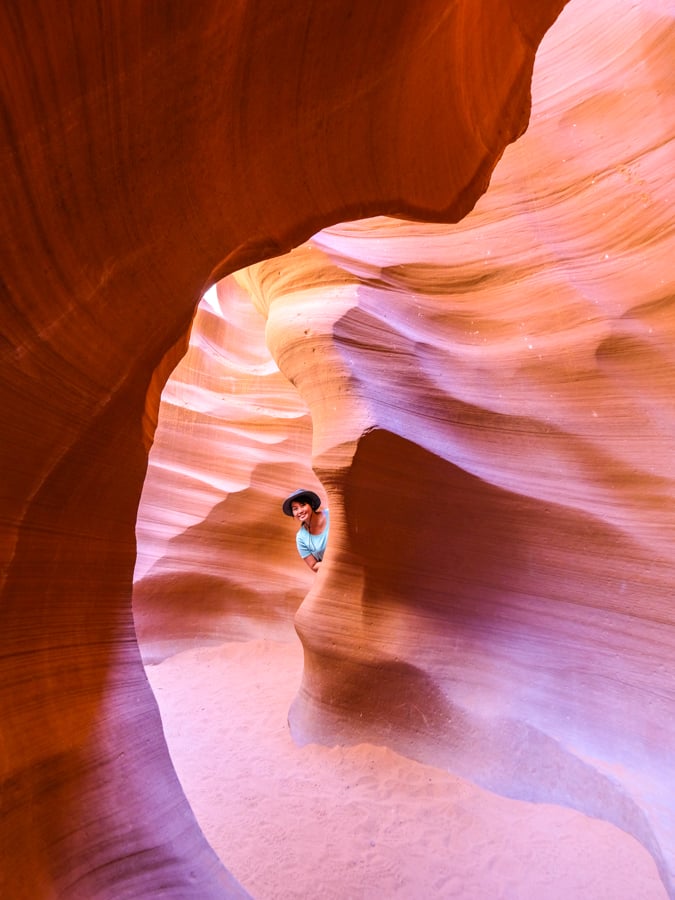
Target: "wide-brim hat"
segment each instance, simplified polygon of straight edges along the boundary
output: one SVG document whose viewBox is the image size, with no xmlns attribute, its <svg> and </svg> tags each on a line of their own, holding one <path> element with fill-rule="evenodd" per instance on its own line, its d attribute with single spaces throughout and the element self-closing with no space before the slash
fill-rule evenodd
<svg viewBox="0 0 675 900">
<path fill-rule="evenodd" d="M 299 489 L 294 492 L 283 501 L 282 507 L 283 513 L 290 517 L 294 517 L 291 507 L 293 502 L 308 502 L 314 511 L 318 510 L 321 505 L 321 501 L 319 497 L 314 491 L 306 489 Z"/>
</svg>

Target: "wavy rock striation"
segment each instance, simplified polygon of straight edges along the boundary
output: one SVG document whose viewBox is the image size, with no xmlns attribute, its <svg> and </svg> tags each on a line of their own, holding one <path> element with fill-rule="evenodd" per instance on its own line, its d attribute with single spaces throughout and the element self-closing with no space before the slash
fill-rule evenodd
<svg viewBox="0 0 675 900">
<path fill-rule="evenodd" d="M 289 493 L 299 484 L 322 490 L 310 467 L 312 428 L 307 406 L 275 364 L 264 342 L 264 319 L 252 306 L 249 296 L 232 276 L 221 281 L 200 304 L 193 324 L 188 351 L 171 376 L 162 395 L 159 420 L 139 508 L 137 527 L 138 552 L 133 598 L 136 630 L 145 662 L 157 662 L 183 648 L 234 639 L 259 638 L 294 639 L 293 618 L 314 577 L 306 566 L 289 567 L 288 547 L 294 530 L 280 513 L 281 495 Z"/>
<path fill-rule="evenodd" d="M 266 591 L 280 597 L 264 628 L 283 627 L 297 602 L 303 576 L 282 556 L 283 524 L 273 524 L 271 565 L 262 575 L 253 547 L 276 485 L 300 474 L 311 410 L 313 461 L 333 507 L 331 558 L 297 615 L 308 663 L 291 719 L 298 740 L 373 739 L 456 770 L 508 795 L 567 802 L 620 824 L 650 847 L 672 892 L 672 606 L 672 159 L 672 9 L 659 0 L 566 9 L 540 56 L 536 113 L 528 136 L 505 156 L 490 192 L 462 227 L 421 226 L 382 219 L 325 231 L 286 259 L 261 264 L 240 277 L 267 316 L 267 344 L 301 397 L 289 399 L 284 429 L 278 399 L 221 430 L 233 450 L 227 467 L 217 465 L 218 433 L 222 374 L 264 364 L 235 283 L 219 288 L 218 307 L 239 317 L 225 339 L 241 346 L 194 391 L 188 469 L 181 473 L 160 441 L 171 491 L 183 480 L 185 505 L 165 525 L 156 488 L 147 484 L 137 563 L 135 525 L 162 387 L 187 347 L 196 302 L 206 286 L 237 269 L 283 252 L 336 222 L 376 216 L 457 223 L 474 207 L 505 147 L 528 126 L 530 80 L 536 47 L 565 4 L 560 0 L 299 4 L 223 4 L 204 0 L 197 16 L 190 5 L 6 5 L 0 9 L 2 92 L 2 412 L 2 794 L 0 894 L 14 898 L 223 897 L 244 894 L 202 837 L 171 766 L 133 628 L 131 598 L 134 567 L 143 592 L 138 627 L 157 658 L 187 641 L 243 632 Z M 195 571 L 220 584 L 236 570 L 227 622 L 195 582 Z M 156 600 L 174 590 L 179 557 L 188 577 L 159 621 Z M 256 397 L 281 387 L 272 370 L 254 373 Z M 205 333 L 219 341 L 223 325 L 201 310 Z M 195 613 L 182 638 L 179 607 L 186 601 Z M 262 578 L 259 592 L 236 595 L 251 577 Z M 241 547 L 228 525 L 241 516 Z"/>
</svg>

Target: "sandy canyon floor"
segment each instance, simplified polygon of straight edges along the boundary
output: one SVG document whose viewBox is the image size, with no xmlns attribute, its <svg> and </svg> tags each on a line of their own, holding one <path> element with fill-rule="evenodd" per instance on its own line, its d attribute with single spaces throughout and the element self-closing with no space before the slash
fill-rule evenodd
<svg viewBox="0 0 675 900">
<path fill-rule="evenodd" d="M 256 900 L 304 898 L 371 900 L 437 898 L 532 900 L 660 900 L 667 897 L 652 859 L 639 843 L 613 826 L 565 808 L 505 799 L 441 770 L 412 761 L 382 747 L 364 744 L 353 747 L 295 746 L 285 720 L 300 679 L 303 657 L 299 643 L 251 641 L 185 651 L 146 669 L 160 706 L 169 750 L 187 796 L 206 837 L 227 866 Z"/>
</svg>

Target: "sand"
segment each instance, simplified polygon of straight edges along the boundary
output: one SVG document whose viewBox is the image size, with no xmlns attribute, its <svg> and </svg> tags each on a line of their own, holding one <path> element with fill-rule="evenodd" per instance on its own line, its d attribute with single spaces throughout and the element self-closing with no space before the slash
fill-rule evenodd
<svg viewBox="0 0 675 900">
<path fill-rule="evenodd" d="M 363 744 L 353 747 L 296 746 L 289 735 L 286 716 L 301 676 L 302 656 L 299 644 L 259 640 L 185 651 L 146 669 L 161 710 L 169 750 L 187 797 L 207 838 L 224 863 L 256 900 L 303 898 L 371 900 L 438 898 L 533 900 L 658 900 L 667 896 L 650 855 L 637 841 L 613 826 L 565 808 L 505 799 L 444 771 L 412 761 L 383 747 Z"/>
</svg>

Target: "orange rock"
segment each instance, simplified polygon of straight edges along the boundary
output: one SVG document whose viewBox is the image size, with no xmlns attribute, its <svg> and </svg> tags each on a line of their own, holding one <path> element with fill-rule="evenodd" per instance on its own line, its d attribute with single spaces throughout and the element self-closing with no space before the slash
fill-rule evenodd
<svg viewBox="0 0 675 900">
<path fill-rule="evenodd" d="M 458 229 L 378 220 L 325 230 L 293 257 L 264 262 L 340 221 L 381 215 L 449 224 L 465 217 L 486 189 L 495 163 L 528 123 L 530 77 L 537 45 L 564 5 L 561 1 L 280 5 L 273 20 L 266 5 L 205 2 L 197 15 L 190 5 L 66 9 L 25 4 L 1 9 L 3 94 L 2 411 L 2 796 L 3 896 L 91 898 L 121 896 L 222 897 L 243 893 L 203 839 L 173 772 L 135 638 L 131 610 L 136 518 L 162 385 L 184 351 L 197 300 L 207 286 L 245 265 L 258 264 L 238 277 L 268 316 L 268 346 L 300 394 L 292 415 L 313 420 L 313 464 L 331 500 L 331 561 L 318 576 L 297 618 L 308 662 L 291 720 L 298 740 L 372 739 L 460 772 L 507 794 L 568 803 L 619 824 L 644 842 L 672 886 L 672 524 L 672 76 L 668 9 L 656 0 L 566 10 L 538 58 L 536 106 L 530 133 L 504 156 L 490 192 Z M 242 517 L 243 552 L 227 530 L 226 565 L 238 570 L 236 589 L 260 576 L 262 588 L 237 598 L 239 619 L 259 615 L 267 629 L 288 622 L 305 574 L 285 551 L 285 521 L 272 523 L 271 571 L 256 568 L 255 542 L 272 496 L 306 471 L 307 432 L 274 425 L 275 453 L 252 452 L 260 433 L 251 414 L 223 491 L 217 437 L 195 442 L 188 480 L 205 474 L 208 490 L 193 524 L 188 509 L 176 510 L 172 550 L 156 542 L 163 596 L 179 549 L 200 570 L 199 541 L 215 551 L 231 512 Z M 149 616 L 138 628 L 171 651 L 180 644 L 176 607 L 160 622 Z M 269 617 L 256 604 L 292 570 L 291 592 Z M 199 624 L 224 634 L 209 598 Z M 218 395 L 207 371 L 203 396 Z"/>
</svg>

